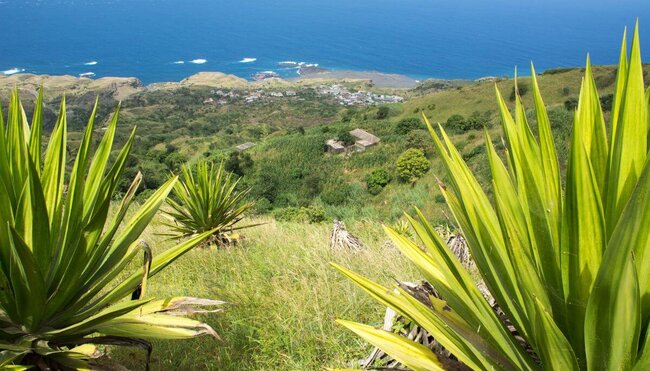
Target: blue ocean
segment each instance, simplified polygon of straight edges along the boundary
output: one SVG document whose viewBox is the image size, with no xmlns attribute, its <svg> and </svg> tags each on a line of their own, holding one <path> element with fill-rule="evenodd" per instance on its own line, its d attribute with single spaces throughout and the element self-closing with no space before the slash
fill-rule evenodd
<svg viewBox="0 0 650 371">
<path fill-rule="evenodd" d="M 246 78 L 259 71 L 274 71 L 285 77 L 297 77 L 297 69 L 279 65 L 284 61 L 305 62 L 336 70 L 361 70 L 403 74 L 419 79 L 432 77 L 472 79 L 490 75 L 512 75 L 516 65 L 523 75 L 528 72 L 530 60 L 541 70 L 557 67 L 582 66 L 588 52 L 596 64 L 615 64 L 624 27 L 632 28 L 636 19 L 640 20 L 644 60 L 650 58 L 650 5 L 647 0 L 549 0 L 545 1 L 505 0 L 208 0 L 0 0 L 0 26 L 3 36 L 0 45 L 0 75 L 19 72 L 95 76 L 134 76 L 146 83 L 180 80 L 199 71 L 220 71 Z"/>
</svg>

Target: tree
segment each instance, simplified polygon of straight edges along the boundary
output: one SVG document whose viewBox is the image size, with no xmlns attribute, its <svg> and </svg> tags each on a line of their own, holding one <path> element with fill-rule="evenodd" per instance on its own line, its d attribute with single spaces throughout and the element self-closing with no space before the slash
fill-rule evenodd
<svg viewBox="0 0 650 371">
<path fill-rule="evenodd" d="M 337 140 L 344 144 L 346 147 L 355 143 L 355 139 L 350 133 L 348 130 L 344 130 L 339 132 L 337 136 Z"/>
<path fill-rule="evenodd" d="M 387 106 L 382 106 L 380 107 L 379 107 L 376 114 L 376 118 L 380 120 L 388 118 L 390 111 L 389 107 Z"/>
<path fill-rule="evenodd" d="M 489 116 L 487 113 L 483 114 L 475 110 L 468 118 L 464 118 L 462 115 L 456 114 L 449 117 L 445 126 L 446 130 L 452 131 L 458 133 L 462 133 L 466 132 L 470 130 L 479 130 L 486 126 L 489 122 Z"/>
<path fill-rule="evenodd" d="M 241 177 L 245 174 L 245 172 L 251 169 L 253 165 L 253 161 L 249 153 L 242 153 L 235 151 L 231 152 L 228 158 L 224 164 L 224 169 L 229 172 L 236 174 Z"/>
<path fill-rule="evenodd" d="M 422 150 L 427 157 L 432 154 L 433 148 L 431 141 L 431 136 L 427 130 L 417 129 L 409 132 L 406 138 L 406 144 L 407 148 L 416 148 Z"/>
<path fill-rule="evenodd" d="M 518 82 L 516 89 L 513 85 L 509 99 L 511 101 L 515 101 L 517 92 L 518 92 L 519 96 L 522 97 L 526 94 L 528 90 L 528 86 L 527 85 L 520 82 Z"/>
<path fill-rule="evenodd" d="M 423 129 L 424 125 L 420 119 L 416 117 L 408 117 L 410 118 L 405 118 L 401 120 L 396 124 L 395 129 L 395 133 L 403 135 L 407 134 L 413 130 L 419 129 Z"/>
<path fill-rule="evenodd" d="M 367 189 L 370 194 L 376 195 L 380 193 L 387 184 L 391 181 L 391 177 L 389 173 L 384 169 L 377 169 L 367 175 L 366 178 Z"/>
<path fill-rule="evenodd" d="M 397 161 L 397 169 L 399 178 L 403 181 L 411 183 L 414 183 L 430 169 L 430 164 L 421 149 L 410 148 L 401 154 Z"/>
<path fill-rule="evenodd" d="M 463 131 L 464 132 L 471 130 L 481 130 L 489 124 L 489 115 L 487 112 L 483 114 L 475 110 L 467 119 L 464 124 Z"/>
<path fill-rule="evenodd" d="M 180 170 L 181 166 L 188 160 L 185 156 L 178 152 L 172 152 L 165 158 L 164 162 L 168 169 L 173 172 Z"/>
<path fill-rule="evenodd" d="M 564 103 L 566 110 L 571 111 L 577 110 L 576 109 L 578 105 L 578 98 L 574 97 L 569 97 Z"/>
<path fill-rule="evenodd" d="M 465 124 L 465 117 L 459 114 L 454 114 L 448 118 L 445 125 L 446 130 L 457 131 L 461 131 Z"/>
<path fill-rule="evenodd" d="M 612 110 L 613 98 L 613 94 L 607 94 L 600 97 L 601 106 L 603 111 L 607 112 Z"/>
</svg>

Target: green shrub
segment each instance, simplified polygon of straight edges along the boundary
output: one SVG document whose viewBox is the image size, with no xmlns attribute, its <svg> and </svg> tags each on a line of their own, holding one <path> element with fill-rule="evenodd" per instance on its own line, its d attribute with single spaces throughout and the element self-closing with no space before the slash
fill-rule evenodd
<svg viewBox="0 0 650 371">
<path fill-rule="evenodd" d="M 165 157 L 164 163 L 167 167 L 169 171 L 175 172 L 179 170 L 187 160 L 187 158 L 182 154 L 178 152 L 172 152 Z"/>
<path fill-rule="evenodd" d="M 412 131 L 418 129 L 423 129 L 425 128 L 422 122 L 419 118 L 415 117 L 411 117 L 409 118 L 405 118 L 401 120 L 396 124 L 395 129 L 395 133 L 398 134 L 403 135 L 407 134 Z"/>
<path fill-rule="evenodd" d="M 613 94 L 608 94 L 600 97 L 600 101 L 602 109 L 604 112 L 608 112 L 612 110 L 613 98 Z"/>
<path fill-rule="evenodd" d="M 564 102 L 564 106 L 567 111 L 574 111 L 577 109 L 578 105 L 578 98 L 574 97 L 570 97 Z"/>
<path fill-rule="evenodd" d="M 543 75 L 551 75 L 564 73 L 572 71 L 576 69 L 577 68 L 568 67 L 570 68 L 564 67 L 559 67 L 557 68 L 553 68 L 545 70 L 542 74 Z"/>
<path fill-rule="evenodd" d="M 349 130 L 345 129 L 341 131 L 340 131 L 337 136 L 337 140 L 347 146 L 354 144 L 356 140 L 355 139 L 350 133 Z"/>
<path fill-rule="evenodd" d="M 324 207 L 316 205 L 312 205 L 307 207 L 288 207 L 275 210 L 273 214 L 274 218 L 279 221 L 287 222 L 310 223 L 310 224 L 323 222 L 328 219 Z"/>
<path fill-rule="evenodd" d="M 366 180 L 367 188 L 368 192 L 374 195 L 379 194 L 387 184 L 391 181 L 391 177 L 389 173 L 384 169 L 377 169 L 371 173 L 366 176 Z"/>
<path fill-rule="evenodd" d="M 528 90 L 528 86 L 526 84 L 519 82 L 517 86 L 513 86 L 509 98 L 510 101 L 515 101 L 516 97 L 517 92 L 521 98 L 522 97 L 525 96 Z"/>
<path fill-rule="evenodd" d="M 466 153 L 463 154 L 463 160 L 468 161 L 474 157 L 480 154 L 485 153 L 485 145 L 481 144 L 477 146 L 476 146 Z"/>
<path fill-rule="evenodd" d="M 445 127 L 446 130 L 455 131 L 460 131 L 462 127 L 463 129 L 464 127 L 465 117 L 459 114 L 454 114 L 448 118 L 446 122 Z"/>
<path fill-rule="evenodd" d="M 382 120 L 388 118 L 388 117 L 390 113 L 390 108 L 387 106 L 380 106 L 377 110 L 376 117 L 377 119 Z"/>
<path fill-rule="evenodd" d="M 351 194 L 349 185 L 341 181 L 329 186 L 324 189 L 320 196 L 321 200 L 326 204 L 336 206 L 342 205 L 348 202 Z"/>
<path fill-rule="evenodd" d="M 428 160 L 425 156 L 422 150 L 413 148 L 411 148 L 402 153 L 398 159 L 396 164 L 397 168 L 398 176 L 400 180 L 411 183 L 414 183 L 430 169 L 430 164 Z"/>
<path fill-rule="evenodd" d="M 455 114 L 449 117 L 445 125 L 445 129 L 457 133 L 462 133 L 466 132 L 470 130 L 478 130 L 482 129 L 489 124 L 489 113 L 482 114 L 478 111 L 474 111 L 467 119 L 461 115 Z"/>
<path fill-rule="evenodd" d="M 118 112 L 114 114 L 97 146 L 93 141 L 97 104 L 93 110 L 73 160 L 69 162 L 65 97 L 61 102 L 60 113 L 46 146 L 42 145 L 42 122 L 43 94 L 41 88 L 31 124 L 27 121 L 16 90 L 11 97 L 6 128 L 0 111 L 0 226 L 0 363 L 0 368 L 17 370 L 38 369 L 48 370 L 89 369 L 91 358 L 98 350 L 95 345 L 116 344 L 151 349 L 151 339 L 181 339 L 216 333 L 207 324 L 184 317 L 203 306 L 213 307 L 222 303 L 211 300 L 179 297 L 160 300 L 147 296 L 147 280 L 209 236 L 203 233 L 163 251 L 153 250 L 141 237 L 178 179 L 169 179 L 133 212 L 129 210 L 142 177 L 138 173 L 119 204 L 111 213 L 111 202 L 136 136 L 133 130 L 113 161 L 110 155 L 116 135 Z"/>
<path fill-rule="evenodd" d="M 414 148 L 422 150 L 427 157 L 431 155 L 433 151 L 433 147 L 431 143 L 431 138 L 430 133 L 426 130 L 417 129 L 409 132 L 406 138 L 406 148 Z"/>
<path fill-rule="evenodd" d="M 254 204 L 252 209 L 254 213 L 259 214 L 263 214 L 267 213 L 272 210 L 273 206 L 271 202 L 267 199 L 262 197 L 262 198 L 257 199 Z"/>
<path fill-rule="evenodd" d="M 252 168 L 254 164 L 250 154 L 246 153 L 242 153 L 235 151 L 231 152 L 228 158 L 224 163 L 224 169 L 229 172 L 233 173 L 241 177 Z"/>
</svg>

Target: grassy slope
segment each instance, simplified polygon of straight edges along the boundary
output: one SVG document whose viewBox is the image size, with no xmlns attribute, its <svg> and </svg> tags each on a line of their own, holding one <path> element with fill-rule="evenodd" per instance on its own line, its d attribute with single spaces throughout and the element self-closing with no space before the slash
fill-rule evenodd
<svg viewBox="0 0 650 371">
<path fill-rule="evenodd" d="M 121 127 L 126 128 L 138 123 L 140 137 L 178 132 L 172 139 L 188 157 L 203 155 L 201 151 L 213 140 L 224 150 L 238 141 L 257 137 L 247 129 L 259 122 L 278 129 L 250 151 L 258 164 L 298 157 L 294 151 L 306 142 L 314 148 L 337 129 L 352 125 L 367 128 L 383 138 L 380 146 L 347 159 L 319 154 L 308 165 L 320 163 L 342 176 L 334 179 L 356 185 L 362 192 L 357 201 L 348 205 L 328 207 L 330 212 L 357 221 L 349 223 L 351 232 L 359 235 L 369 248 L 359 253 L 330 251 L 328 247 L 330 224 L 306 225 L 273 222 L 244 232 L 247 238 L 241 247 L 221 251 L 195 249 L 150 281 L 149 294 L 157 296 L 190 295 L 222 299 L 232 303 L 223 313 L 202 317 L 220 333 L 223 342 L 204 338 L 183 342 L 155 342 L 152 367 L 157 370 L 216 369 L 226 370 L 321 369 L 325 366 L 354 368 L 356 360 L 366 355 L 371 348 L 355 336 L 334 324 L 334 317 L 347 318 L 378 325 L 382 321 L 383 308 L 331 269 L 327 262 L 336 261 L 385 284 L 390 284 L 393 278 L 408 280 L 417 279 L 417 274 L 396 251 L 384 244 L 385 238 L 380 229 L 380 221 L 389 222 L 414 204 L 423 207 L 427 215 L 436 220 L 444 219 L 443 205 L 435 202 L 435 174 L 440 174 L 438 160 L 432 159 L 433 169 L 413 187 L 393 182 L 377 197 L 363 192 L 363 176 L 377 167 L 390 167 L 404 147 L 401 138 L 393 133 L 392 126 L 399 118 L 414 115 L 415 109 L 423 110 L 435 121 L 443 121 L 454 112 L 468 115 L 475 111 L 495 111 L 493 84 L 485 83 L 415 97 L 396 110 L 397 115 L 389 121 L 363 120 L 363 111 L 349 124 L 337 124 L 332 117 L 319 118 L 316 111 L 292 111 L 290 125 L 310 126 L 305 135 L 287 133 L 283 123 L 287 107 L 270 111 L 263 106 L 253 108 L 249 116 L 229 122 L 227 112 L 211 112 L 212 108 L 179 114 L 163 103 L 141 108 L 126 106 Z M 555 75 L 541 76 L 540 82 L 547 104 L 560 107 L 565 99 L 576 94 L 581 72 L 577 70 Z M 143 369 L 144 354 L 137 350 L 112 348 L 112 357 L 133 369 Z M 208 135 L 193 133 L 183 129 L 196 123 L 203 125 L 210 115 L 214 115 L 213 125 L 232 126 L 234 133 L 223 138 L 221 129 Z M 463 153 L 469 153 L 483 141 L 480 131 L 453 136 Z M 155 234 L 165 231 L 157 220 L 144 236 L 156 250 L 169 244 Z M 601 83 L 601 95 L 611 91 L 611 70 L 598 68 L 596 74 Z M 469 161 L 474 170 L 485 175 L 484 158 L 479 154 Z M 512 81 L 498 83 L 507 100 Z M 323 133 L 320 124 L 334 127 L 331 133 Z M 495 138 L 499 132 L 497 125 L 491 131 Z M 525 95 L 525 103 L 530 107 L 530 95 Z M 569 96 L 564 95 L 563 87 L 569 87 Z M 372 116 L 374 108 L 364 112 Z M 327 168 L 314 168 L 314 173 Z"/>
<path fill-rule="evenodd" d="M 381 167 L 393 172 L 398 155 L 408 148 L 404 135 L 394 133 L 394 123 L 405 117 L 418 116 L 423 112 L 434 122 L 444 123 L 451 114 L 461 114 L 467 117 L 476 111 L 491 117 L 492 127 L 488 130 L 492 139 L 499 147 L 501 137 L 500 120 L 496 112 L 495 83 L 483 81 L 414 97 L 401 105 L 395 105 L 392 110 L 393 116 L 387 120 L 373 120 L 377 108 L 356 111 L 349 123 L 334 123 L 308 129 L 304 135 L 287 133 L 267 137 L 261 144 L 250 151 L 259 169 L 265 167 L 275 169 L 274 173 L 288 173 L 296 169 L 304 170 L 296 181 L 290 180 L 285 183 L 287 192 L 301 196 L 309 192 L 303 185 L 310 176 L 325 174 L 322 186 L 326 189 L 342 184 L 349 184 L 351 192 L 350 200 L 343 205 L 325 205 L 330 215 L 346 219 L 371 219 L 391 223 L 401 216 L 402 212 L 416 206 L 424 209 L 425 215 L 438 222 L 444 222 L 447 217 L 444 206 L 435 202 L 438 190 L 435 184 L 437 175 L 441 174 L 441 164 L 434 156 L 430 157 L 433 169 L 413 187 L 394 180 L 379 196 L 372 196 L 365 192 L 364 176 L 368 173 Z M 564 108 L 564 101 L 577 96 L 583 71 L 579 69 L 570 69 L 565 71 L 549 72 L 537 77 L 547 106 L 557 113 L 550 118 L 561 123 L 566 127 L 554 127 L 558 148 L 564 149 L 570 128 L 565 123 L 571 121 L 571 113 Z M 332 156 L 322 153 L 321 144 L 342 130 L 348 130 L 356 127 L 365 128 L 383 139 L 380 145 L 363 153 L 347 156 Z M 482 184 L 487 185 L 489 175 L 482 146 L 484 142 L 483 133 L 479 130 L 471 130 L 465 133 L 450 133 L 452 140 L 464 156 Z M 615 70 L 611 67 L 595 66 L 594 74 L 601 96 L 611 94 L 615 81 Z M 530 77 L 520 77 L 519 86 L 527 86 L 528 92 L 523 95 L 524 105 L 529 109 L 533 107 Z M 509 106 L 514 104 L 509 98 L 513 87 L 512 79 L 496 83 Z M 294 199 L 289 201 L 299 204 L 304 201 Z M 249 178 L 257 175 L 247 174 Z M 279 204 L 285 202 L 284 197 Z"/>
<path fill-rule="evenodd" d="M 240 247 L 217 251 L 198 249 L 192 251 L 150 281 L 148 295 L 157 296 L 182 296 L 190 293 L 194 296 L 216 298 L 230 302 L 223 313 L 202 317 L 220 333 L 222 342 L 205 337 L 189 341 L 159 341 L 154 343 L 152 368 L 156 370 L 179 370 L 198 369 L 225 370 L 317 370 L 325 366 L 342 367 L 355 367 L 357 360 L 367 355 L 371 348 L 355 336 L 334 323 L 334 318 L 349 318 L 379 325 L 383 317 L 383 309 L 330 267 L 329 262 L 339 263 L 386 284 L 391 284 L 393 277 L 408 281 L 417 275 L 394 248 L 385 245 L 385 237 L 379 225 L 374 223 L 356 223 L 348 228 L 363 240 L 369 248 L 361 252 L 331 251 L 328 247 L 330 225 L 304 225 L 263 220 L 269 223 L 246 231 L 246 241 Z M 111 357 L 134 370 L 143 369 L 144 353 L 138 349 L 112 349 Z M 165 229 L 158 222 L 145 232 L 144 237 L 161 250 L 168 243 L 155 234 Z"/>
<path fill-rule="evenodd" d="M 404 103 L 403 116 L 413 115 L 418 108 L 422 111 L 434 122 L 443 122 L 453 114 L 470 115 L 473 111 L 497 113 L 494 86 L 494 82 L 477 82 L 460 88 L 447 90 L 414 98 Z M 551 107 L 561 106 L 566 99 L 577 96 L 583 73 L 582 69 L 576 68 L 557 73 L 548 72 L 538 76 L 539 85 L 546 104 Z M 615 80 L 615 68 L 607 66 L 595 66 L 593 73 L 601 95 L 612 93 Z M 503 80 L 495 83 L 506 101 L 509 97 L 513 86 L 513 80 Z M 525 106 L 533 107 L 532 94 L 525 94 L 522 98 Z M 526 85 L 530 88 L 530 77 L 520 77 L 518 80 L 520 85 Z M 562 90 L 568 87 L 568 95 Z"/>
</svg>

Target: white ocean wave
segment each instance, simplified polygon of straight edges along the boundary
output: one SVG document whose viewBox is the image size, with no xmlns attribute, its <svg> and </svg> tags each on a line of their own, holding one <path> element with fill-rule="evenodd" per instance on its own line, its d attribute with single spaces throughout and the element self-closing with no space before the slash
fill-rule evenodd
<svg viewBox="0 0 650 371">
<path fill-rule="evenodd" d="M 196 59 L 189 61 L 189 63 L 198 64 L 205 64 L 207 61 L 207 59 L 203 59 L 199 58 L 200 59 Z"/>
<path fill-rule="evenodd" d="M 84 78 L 83 77 L 87 78 L 94 77 L 96 74 L 93 72 L 87 72 L 85 73 L 80 73 L 79 76 L 80 77 Z"/>
<path fill-rule="evenodd" d="M 8 70 L 2 71 L 2 74 L 7 75 L 12 75 L 18 73 L 20 73 L 25 71 L 25 69 L 19 68 L 13 68 Z"/>
<path fill-rule="evenodd" d="M 186 61 L 181 60 L 173 62 L 173 64 L 184 64 L 185 62 Z"/>
<path fill-rule="evenodd" d="M 246 57 L 239 61 L 239 63 L 251 63 L 257 61 L 257 58 Z"/>
<path fill-rule="evenodd" d="M 91 61 L 84 63 L 84 65 L 89 66 L 93 66 L 98 64 L 98 62 L 93 60 L 94 61 Z"/>
</svg>

